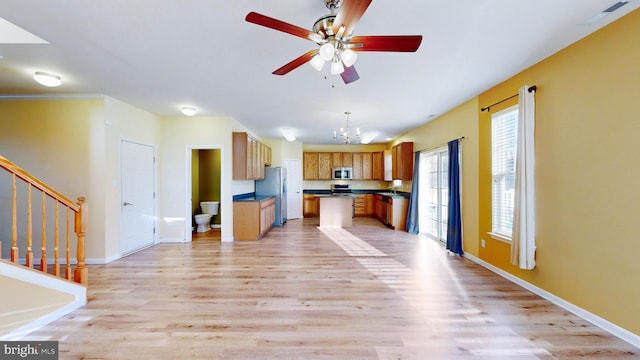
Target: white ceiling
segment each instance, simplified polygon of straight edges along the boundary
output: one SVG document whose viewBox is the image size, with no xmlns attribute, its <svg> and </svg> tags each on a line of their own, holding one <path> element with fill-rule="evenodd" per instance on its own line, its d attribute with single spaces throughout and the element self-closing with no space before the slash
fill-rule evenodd
<svg viewBox="0 0 640 360">
<path fill-rule="evenodd" d="M 423 35 L 422 45 L 416 53 L 360 52 L 356 66 L 361 79 L 346 86 L 340 77 L 318 72 L 306 64 L 284 76 L 271 75 L 272 71 L 317 46 L 310 41 L 244 21 L 246 14 L 251 10 L 310 30 L 317 18 L 328 13 L 323 0 L 63 0 L 1 0 L 0 17 L 49 42 L 45 44 L 0 44 L 0 94 L 104 94 L 159 115 L 178 115 L 182 105 L 196 106 L 200 115 L 233 117 L 264 138 L 281 138 L 280 127 L 291 127 L 301 142 L 312 144 L 333 143 L 332 130 L 345 125 L 345 111 L 350 111 L 353 124 L 364 132 L 375 131 L 380 134 L 373 142 L 386 142 L 386 137 L 398 136 L 442 114 L 640 6 L 640 0 L 634 0 L 595 24 L 585 25 L 585 21 L 617 2 L 610 0 L 374 0 L 355 28 L 354 35 Z M 57 89 L 43 88 L 30 78 L 35 70 L 59 74 L 65 83 Z"/>
</svg>

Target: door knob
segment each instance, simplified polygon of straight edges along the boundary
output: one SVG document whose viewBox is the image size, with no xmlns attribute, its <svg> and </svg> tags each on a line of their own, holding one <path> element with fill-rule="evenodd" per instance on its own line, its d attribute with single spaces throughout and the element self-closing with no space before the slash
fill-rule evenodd
<svg viewBox="0 0 640 360">
<path fill-rule="evenodd" d="M 127 206 L 132 205 L 134 204 L 127 202 L 125 202 L 124 201 L 123 206 Z"/>
</svg>

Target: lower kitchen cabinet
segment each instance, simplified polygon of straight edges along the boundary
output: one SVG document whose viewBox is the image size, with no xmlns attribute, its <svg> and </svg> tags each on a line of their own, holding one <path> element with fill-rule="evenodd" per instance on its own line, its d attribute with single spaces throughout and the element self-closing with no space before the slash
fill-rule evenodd
<svg viewBox="0 0 640 360">
<path fill-rule="evenodd" d="M 303 194 L 303 217 L 310 217 L 319 216 L 320 210 L 319 212 L 320 207 L 319 202 L 319 198 L 316 197 L 315 194 Z"/>
<path fill-rule="evenodd" d="M 233 231 L 235 240 L 257 240 L 266 234 L 271 228 L 275 220 L 275 198 L 271 197 L 263 200 L 247 201 L 234 201 L 233 206 L 233 221 L 234 229 Z"/>
<path fill-rule="evenodd" d="M 376 194 L 374 197 L 374 205 L 373 205 L 375 217 L 388 227 L 397 230 L 406 230 L 406 221 L 409 199 L 404 197 L 396 196 L 397 197 Z"/>
<path fill-rule="evenodd" d="M 374 215 L 373 207 L 373 203 L 374 195 L 370 194 L 361 194 L 354 198 L 354 216 L 370 216 Z"/>
</svg>

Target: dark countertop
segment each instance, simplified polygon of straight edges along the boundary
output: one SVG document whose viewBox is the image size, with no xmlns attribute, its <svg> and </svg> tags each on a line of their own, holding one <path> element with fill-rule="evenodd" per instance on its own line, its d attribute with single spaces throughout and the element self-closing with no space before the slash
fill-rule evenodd
<svg viewBox="0 0 640 360">
<path fill-rule="evenodd" d="M 354 199 L 352 198 L 356 198 L 359 196 L 356 194 L 335 194 L 337 195 L 330 194 L 326 194 L 322 193 L 324 194 L 315 194 L 315 197 L 320 198 L 349 198 Z"/>
<path fill-rule="evenodd" d="M 273 195 L 255 195 L 251 194 L 253 195 L 239 196 L 234 196 L 233 201 L 236 202 L 258 202 L 267 200 L 276 197 Z"/>
<path fill-rule="evenodd" d="M 393 193 L 387 190 L 376 189 L 370 190 L 372 189 L 354 189 L 352 191 L 353 195 L 368 194 L 378 194 L 389 197 L 396 198 L 406 198 L 410 197 L 410 193 L 406 192 L 401 192 Z M 302 194 L 321 195 L 330 196 L 332 191 L 324 189 L 305 189 Z"/>
</svg>

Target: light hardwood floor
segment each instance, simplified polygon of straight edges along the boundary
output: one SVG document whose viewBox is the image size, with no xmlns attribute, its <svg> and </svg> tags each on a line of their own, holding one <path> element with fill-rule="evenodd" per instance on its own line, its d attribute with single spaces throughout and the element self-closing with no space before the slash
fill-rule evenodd
<svg viewBox="0 0 640 360">
<path fill-rule="evenodd" d="M 355 218 L 355 227 L 344 230 L 319 231 L 317 218 L 289 221 L 284 227 L 272 229 L 262 240 L 227 243 L 215 242 L 218 232 L 196 237 L 191 244 L 160 244 L 107 265 L 90 267 L 89 302 L 85 307 L 28 336 L 25 340 L 59 340 L 60 359 L 396 359 L 639 359 L 640 351 L 583 320 L 496 275 L 466 259 L 449 255 L 435 241 L 386 229 L 373 219 Z"/>
</svg>

